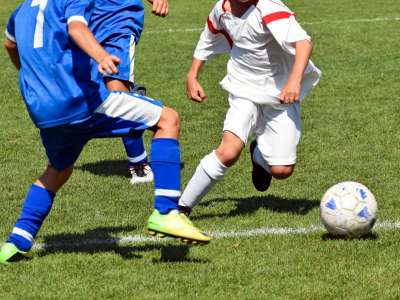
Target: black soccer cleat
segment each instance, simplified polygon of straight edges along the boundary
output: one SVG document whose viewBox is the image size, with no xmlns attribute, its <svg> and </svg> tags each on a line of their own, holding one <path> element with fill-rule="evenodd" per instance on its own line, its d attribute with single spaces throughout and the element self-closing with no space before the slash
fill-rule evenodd
<svg viewBox="0 0 400 300">
<path fill-rule="evenodd" d="M 189 217 L 192 211 L 192 209 L 191 208 L 186 206 L 178 205 L 178 210 L 179 212 L 184 214 L 188 217 Z"/>
<path fill-rule="evenodd" d="M 255 140 L 251 142 L 250 147 L 250 152 L 252 164 L 252 180 L 253 184 L 256 189 L 257 190 L 261 192 L 267 191 L 271 183 L 272 177 L 272 175 L 254 161 L 253 154 L 257 146 L 257 142 Z"/>
</svg>

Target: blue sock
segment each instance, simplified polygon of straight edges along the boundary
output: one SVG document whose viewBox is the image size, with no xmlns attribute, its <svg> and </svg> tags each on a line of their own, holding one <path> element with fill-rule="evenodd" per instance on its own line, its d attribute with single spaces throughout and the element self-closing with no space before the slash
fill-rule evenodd
<svg viewBox="0 0 400 300">
<path fill-rule="evenodd" d="M 180 150 L 179 143 L 176 139 L 168 138 L 157 138 L 152 140 L 151 161 L 151 165 L 154 175 L 155 196 L 154 207 L 162 214 L 167 214 L 170 210 L 177 209 L 179 197 L 180 197 L 180 175 L 181 171 L 180 166 Z"/>
<path fill-rule="evenodd" d="M 124 137 L 122 138 L 125 149 L 127 154 L 129 165 L 130 167 L 139 164 L 147 163 L 147 154 L 144 147 L 143 136 L 132 138 L 134 137 Z"/>
<path fill-rule="evenodd" d="M 28 251 L 31 249 L 33 241 L 43 222 L 51 209 L 55 193 L 33 184 L 28 192 L 21 214 L 15 225 L 15 226 L 7 241 L 13 243 L 20 251 Z"/>
</svg>

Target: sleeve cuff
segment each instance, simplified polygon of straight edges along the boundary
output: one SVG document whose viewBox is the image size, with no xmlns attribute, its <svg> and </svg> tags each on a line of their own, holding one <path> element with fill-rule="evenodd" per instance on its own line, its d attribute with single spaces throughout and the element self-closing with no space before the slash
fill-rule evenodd
<svg viewBox="0 0 400 300">
<path fill-rule="evenodd" d="M 6 38 L 14 42 L 15 44 L 16 40 L 15 37 L 8 32 L 6 28 L 5 33 Z"/>
<path fill-rule="evenodd" d="M 67 23 L 68 24 L 72 23 L 70 22 L 76 21 L 80 22 L 86 25 L 87 27 L 88 23 L 84 17 L 82 16 L 72 16 L 68 18 Z"/>
<path fill-rule="evenodd" d="M 195 52 L 193 56 L 193 58 L 203 61 L 207 61 L 209 58 L 209 56 L 205 55 L 203 55 L 199 52 Z"/>
</svg>

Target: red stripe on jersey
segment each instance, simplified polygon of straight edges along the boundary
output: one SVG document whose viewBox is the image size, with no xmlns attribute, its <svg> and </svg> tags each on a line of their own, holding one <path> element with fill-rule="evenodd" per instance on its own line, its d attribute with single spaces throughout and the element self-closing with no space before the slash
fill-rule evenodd
<svg viewBox="0 0 400 300">
<path fill-rule="evenodd" d="M 216 29 L 209 16 L 207 20 L 208 29 L 214 34 L 218 34 L 219 32 L 220 31 Z"/>
<path fill-rule="evenodd" d="M 220 30 L 216 29 L 210 18 L 211 17 L 208 17 L 207 22 L 208 28 L 213 34 L 217 34 L 220 33 L 224 35 L 228 42 L 231 48 L 232 48 L 233 44 L 233 42 L 231 38 L 228 33 L 224 30 Z"/>
<path fill-rule="evenodd" d="M 267 15 L 262 18 L 264 23 L 267 25 L 272 22 L 282 19 L 286 19 L 289 18 L 295 14 L 289 12 L 281 11 L 282 12 L 278 12 Z"/>
</svg>

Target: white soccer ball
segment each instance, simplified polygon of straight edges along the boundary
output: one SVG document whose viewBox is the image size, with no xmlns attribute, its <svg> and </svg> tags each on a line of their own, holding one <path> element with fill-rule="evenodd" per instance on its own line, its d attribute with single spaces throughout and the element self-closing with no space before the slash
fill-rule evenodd
<svg viewBox="0 0 400 300">
<path fill-rule="evenodd" d="M 335 236 L 354 237 L 360 237 L 365 235 L 370 232 L 376 220 L 377 214 L 377 204 L 374 195 L 363 185 L 358 182 L 341 182 L 329 188 L 322 198 L 320 205 L 320 217 L 322 222 L 330 234 Z"/>
</svg>

